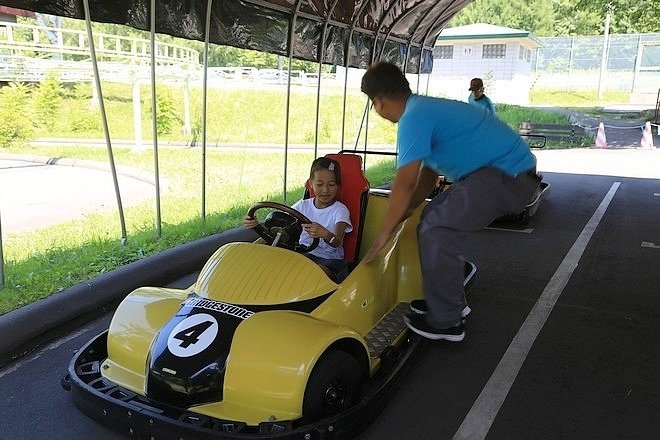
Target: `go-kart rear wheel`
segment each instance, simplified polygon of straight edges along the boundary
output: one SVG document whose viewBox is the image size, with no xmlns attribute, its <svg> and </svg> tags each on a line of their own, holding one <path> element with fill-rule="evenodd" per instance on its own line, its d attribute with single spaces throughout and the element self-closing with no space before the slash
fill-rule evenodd
<svg viewBox="0 0 660 440">
<path fill-rule="evenodd" d="M 305 391 L 303 403 L 303 419 L 305 423 L 310 423 L 346 410 L 358 401 L 362 377 L 360 365 L 354 357 L 340 350 L 329 350 L 319 359 L 312 372 Z"/>
</svg>

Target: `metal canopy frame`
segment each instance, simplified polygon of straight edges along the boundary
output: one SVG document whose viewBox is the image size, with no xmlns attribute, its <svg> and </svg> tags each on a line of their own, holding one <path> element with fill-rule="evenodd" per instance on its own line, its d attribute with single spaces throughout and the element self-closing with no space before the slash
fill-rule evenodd
<svg viewBox="0 0 660 440">
<path fill-rule="evenodd" d="M 141 0 L 88 0 L 92 21 L 122 24 L 146 31 L 152 30 L 150 17 L 154 16 L 156 32 L 184 38 L 202 41 L 206 38 L 211 43 L 263 51 L 305 60 L 350 67 L 365 68 L 375 60 L 379 35 L 385 35 L 380 44 L 381 59 L 392 62 L 406 69 L 406 73 L 431 73 L 433 43 L 446 23 L 472 0 L 229 0 L 214 2 L 203 0 L 158 0 L 155 13 L 151 14 L 152 2 Z M 82 0 L 4 0 L 2 4 L 22 9 L 74 18 L 85 19 Z M 419 52 L 419 57 L 410 58 L 409 51 Z"/>
<path fill-rule="evenodd" d="M 344 149 L 348 79 L 348 68 L 366 68 L 375 61 L 383 60 L 397 64 L 405 73 L 417 74 L 417 92 L 421 74 L 430 74 L 433 67 L 433 44 L 448 21 L 473 0 L 222 0 L 69 0 L 1 0 L 3 5 L 36 12 L 85 20 L 94 71 L 95 87 L 99 94 L 101 114 L 117 203 L 122 243 L 126 243 L 127 235 L 111 140 L 108 131 L 100 80 L 93 43 L 92 21 L 119 24 L 150 32 L 151 52 L 151 108 L 156 109 L 155 33 L 159 33 L 204 42 L 203 62 L 202 143 L 201 218 L 206 220 L 206 119 L 208 48 L 211 43 L 267 52 L 289 57 L 286 108 L 284 158 L 284 198 L 286 202 L 289 122 L 291 86 L 291 68 L 293 58 L 318 62 L 318 73 L 314 154 L 317 155 L 320 112 L 321 73 L 323 64 L 342 65 L 345 69 L 342 112 L 341 149 Z M 160 186 L 156 114 L 152 111 L 152 121 L 156 191 L 156 233 L 161 237 Z M 0 289 L 4 287 L 5 276 L 2 249 L 2 231 L 0 222 Z M 369 113 L 368 99 L 355 143 L 355 150 Z M 364 142 L 367 149 L 367 134 L 365 129 Z"/>
</svg>

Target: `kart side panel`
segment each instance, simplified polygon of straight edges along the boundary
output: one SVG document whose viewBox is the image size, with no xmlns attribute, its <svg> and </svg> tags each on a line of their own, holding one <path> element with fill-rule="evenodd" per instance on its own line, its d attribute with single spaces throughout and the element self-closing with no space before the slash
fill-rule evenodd
<svg viewBox="0 0 660 440">
<path fill-rule="evenodd" d="M 266 420 L 294 420 L 302 416 L 302 404 L 306 383 L 316 362 L 330 345 L 339 340 L 349 339 L 362 347 L 366 357 L 367 349 L 364 340 L 352 329 L 314 318 L 304 313 L 288 311 L 268 311 L 254 315 L 240 324 L 236 330 L 226 368 L 223 402 L 195 406 L 195 412 L 226 420 L 239 420 L 251 425 Z"/>
<path fill-rule="evenodd" d="M 399 233 L 392 241 L 392 247 L 389 246 L 380 253 L 385 269 L 395 265 L 398 279 L 397 294 L 396 300 L 392 301 L 391 305 L 401 302 L 409 302 L 414 299 L 420 298 L 422 294 L 421 285 L 421 271 L 420 271 L 416 230 L 422 210 L 427 205 L 424 201 L 403 224 Z M 389 200 L 389 190 L 371 189 L 367 210 L 367 219 L 363 233 L 360 251 L 360 255 L 364 255 L 375 239 L 379 231 L 386 212 Z M 396 250 L 396 255 L 389 255 L 392 248 Z"/>
</svg>

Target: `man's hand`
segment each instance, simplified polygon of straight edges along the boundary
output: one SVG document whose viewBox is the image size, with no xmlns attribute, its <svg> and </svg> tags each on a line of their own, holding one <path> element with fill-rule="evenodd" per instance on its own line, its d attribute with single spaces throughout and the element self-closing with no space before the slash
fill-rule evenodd
<svg viewBox="0 0 660 440">
<path fill-rule="evenodd" d="M 375 258 L 380 250 L 386 245 L 393 234 L 381 233 L 374 241 L 369 249 L 365 255 L 362 259 L 363 262 L 367 264 L 372 262 Z"/>
<path fill-rule="evenodd" d="M 386 245 L 401 221 L 405 220 L 414 207 L 411 203 L 416 192 L 418 178 L 420 171 L 421 161 L 417 160 L 398 169 L 390 192 L 388 206 L 379 234 L 366 254 L 361 260 L 367 263 L 373 261 L 379 251 Z"/>
</svg>

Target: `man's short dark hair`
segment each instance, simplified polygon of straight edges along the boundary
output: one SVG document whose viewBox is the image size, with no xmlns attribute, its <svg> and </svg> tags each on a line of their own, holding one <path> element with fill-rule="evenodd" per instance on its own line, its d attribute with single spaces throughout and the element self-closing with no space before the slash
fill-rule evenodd
<svg viewBox="0 0 660 440">
<path fill-rule="evenodd" d="M 409 84 L 405 76 L 398 66 L 394 64 L 386 62 L 378 62 L 369 67 L 362 78 L 361 87 L 361 91 L 367 95 L 371 99 L 377 96 L 388 96 L 388 97 L 401 95 L 406 96 L 412 93 Z"/>
</svg>

